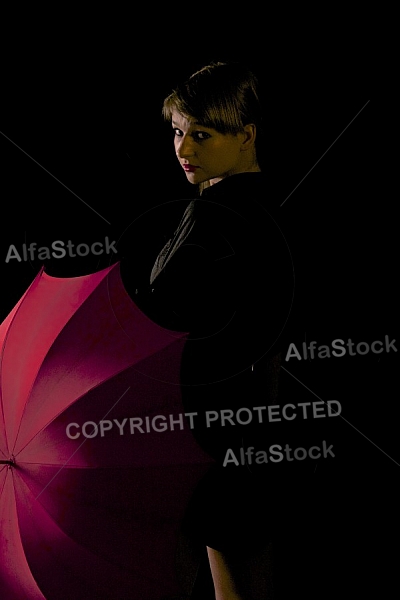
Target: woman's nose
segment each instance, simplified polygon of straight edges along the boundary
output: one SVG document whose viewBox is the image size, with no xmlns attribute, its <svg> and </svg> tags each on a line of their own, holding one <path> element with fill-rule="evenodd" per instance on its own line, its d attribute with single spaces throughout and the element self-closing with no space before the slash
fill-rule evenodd
<svg viewBox="0 0 400 600">
<path fill-rule="evenodd" d="M 179 158 L 187 158 L 193 156 L 195 152 L 193 140 L 188 136 L 185 135 L 179 139 L 176 149 L 176 153 Z"/>
</svg>

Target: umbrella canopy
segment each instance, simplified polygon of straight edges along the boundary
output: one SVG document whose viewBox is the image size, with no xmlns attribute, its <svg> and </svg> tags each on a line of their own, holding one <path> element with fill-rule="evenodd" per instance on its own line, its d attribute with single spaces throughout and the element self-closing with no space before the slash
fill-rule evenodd
<svg viewBox="0 0 400 600">
<path fill-rule="evenodd" d="M 207 471 L 212 461 L 198 446 L 191 432 L 195 416 L 185 416 L 181 401 L 179 375 L 182 350 L 186 340 L 186 333 L 172 331 L 159 327 L 141 312 L 123 288 L 118 263 L 97 273 L 76 278 L 54 278 L 41 271 L 0 327 L 0 514 L 1 534 L 0 557 L 0 597 L 6 600 L 91 600 L 131 599 L 150 600 L 179 597 L 180 589 L 175 563 L 175 553 L 180 524 L 188 501 L 199 480 Z"/>
</svg>

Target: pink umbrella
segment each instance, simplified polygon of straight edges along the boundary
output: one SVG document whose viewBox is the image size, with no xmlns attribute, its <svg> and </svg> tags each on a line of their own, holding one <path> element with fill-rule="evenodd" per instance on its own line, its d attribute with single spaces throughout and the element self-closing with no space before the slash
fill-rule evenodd
<svg viewBox="0 0 400 600">
<path fill-rule="evenodd" d="M 180 585 L 175 563 L 175 553 L 180 526 L 187 503 L 200 478 L 207 472 L 212 461 L 198 446 L 191 432 L 195 416 L 185 416 L 181 401 L 179 370 L 186 334 L 161 328 L 143 314 L 129 297 L 122 284 L 118 263 L 97 273 L 77 278 L 54 278 L 41 271 L 0 327 L 0 514 L 1 534 L 0 557 L 0 598 L 7 600 L 128 600 L 157 600 L 180 597 Z"/>
</svg>

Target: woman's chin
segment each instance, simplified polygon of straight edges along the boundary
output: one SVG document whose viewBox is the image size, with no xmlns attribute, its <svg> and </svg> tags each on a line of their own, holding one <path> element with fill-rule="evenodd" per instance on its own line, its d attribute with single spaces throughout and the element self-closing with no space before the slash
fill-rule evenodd
<svg viewBox="0 0 400 600">
<path fill-rule="evenodd" d="M 197 185 L 204 182 L 206 180 L 205 179 L 193 172 L 186 172 L 186 177 L 188 182 L 194 185 Z"/>
</svg>

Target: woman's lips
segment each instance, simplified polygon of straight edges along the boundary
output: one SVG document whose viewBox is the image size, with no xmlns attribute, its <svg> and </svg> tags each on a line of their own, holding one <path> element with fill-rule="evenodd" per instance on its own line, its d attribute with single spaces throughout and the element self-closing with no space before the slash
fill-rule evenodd
<svg viewBox="0 0 400 600">
<path fill-rule="evenodd" d="M 199 167 L 192 165 L 188 164 L 184 164 L 183 167 L 184 170 L 188 172 L 193 172 Z"/>
</svg>

